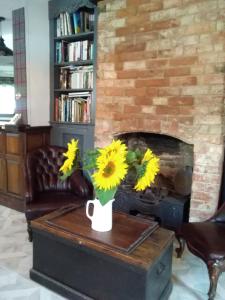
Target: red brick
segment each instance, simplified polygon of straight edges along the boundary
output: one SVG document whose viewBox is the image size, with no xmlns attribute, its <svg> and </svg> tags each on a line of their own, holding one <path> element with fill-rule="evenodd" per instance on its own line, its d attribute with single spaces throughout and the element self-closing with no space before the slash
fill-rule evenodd
<svg viewBox="0 0 225 300">
<path fill-rule="evenodd" d="M 198 61 L 198 57 L 196 56 L 190 56 L 188 57 L 181 57 L 175 58 L 170 60 L 170 65 L 176 66 L 177 65 L 192 65 Z"/>
<path fill-rule="evenodd" d="M 179 115 L 180 111 L 180 109 L 176 107 L 162 106 L 156 106 L 156 114 L 163 115 Z"/>
<path fill-rule="evenodd" d="M 128 96 L 145 96 L 146 94 L 146 89 L 144 88 L 129 88 L 131 89 L 126 89 L 125 91 L 125 95 Z"/>
<path fill-rule="evenodd" d="M 155 60 L 148 60 L 146 64 L 148 66 L 146 67 L 153 68 L 158 68 L 166 66 L 168 64 L 168 60 L 166 59 L 157 59 Z"/>
<path fill-rule="evenodd" d="M 115 71 L 118 71 L 123 70 L 123 63 L 121 62 L 115 62 Z"/>
<path fill-rule="evenodd" d="M 177 68 L 172 68 L 165 70 L 165 74 L 166 78 L 168 76 L 181 76 L 190 75 L 190 68 L 188 67 L 181 67 Z"/>
<path fill-rule="evenodd" d="M 97 96 L 105 96 L 105 92 L 104 88 L 97 87 L 96 92 Z"/>
<path fill-rule="evenodd" d="M 98 80 L 97 83 L 97 88 L 108 87 L 112 87 L 113 86 L 113 82 L 114 81 L 110 80 L 106 79 L 108 80 Z"/>
<path fill-rule="evenodd" d="M 119 18 L 127 17 L 132 16 L 137 14 L 137 7 L 135 6 L 128 6 L 124 9 L 121 9 L 116 12 L 116 16 Z"/>
<path fill-rule="evenodd" d="M 167 8 L 178 7 L 182 6 L 183 3 L 179 0 L 168 0 L 164 1 L 164 8 Z"/>
<path fill-rule="evenodd" d="M 139 37 L 140 40 L 141 34 L 142 33 L 146 33 L 146 32 L 148 33 L 152 31 L 152 24 L 150 23 L 147 23 L 143 24 L 139 24 L 139 26 L 137 28 L 137 33 L 138 31 L 140 36 Z M 150 39 L 150 36 L 149 37 Z"/>
<path fill-rule="evenodd" d="M 180 114 L 183 115 L 187 115 L 192 116 L 194 111 L 193 107 L 187 106 L 181 106 L 180 109 Z"/>
<path fill-rule="evenodd" d="M 105 90 L 105 95 L 108 96 L 124 96 L 125 94 L 124 89 L 118 88 L 114 89 L 116 88 L 107 88 L 103 89 Z"/>
<path fill-rule="evenodd" d="M 186 117 L 184 116 L 182 117 L 183 116 L 177 118 L 177 119 L 180 124 L 185 124 L 192 125 L 193 123 L 193 117 L 189 116 L 191 117 Z"/>
<path fill-rule="evenodd" d="M 169 80 L 167 79 L 138 79 L 136 82 L 136 87 L 147 87 L 154 86 L 152 87 L 164 86 L 168 86 L 169 84 Z"/>
<path fill-rule="evenodd" d="M 157 133 L 160 131 L 161 127 L 161 122 L 158 120 L 152 120 L 152 118 L 145 118 L 147 119 L 143 119 L 143 125 L 144 131 L 158 132 Z"/>
<path fill-rule="evenodd" d="M 120 112 L 116 113 L 113 113 L 113 120 L 117 121 L 121 121 L 130 119 L 130 115 L 128 114 L 126 114 L 123 112 L 118 113 Z"/>
<path fill-rule="evenodd" d="M 208 193 L 204 192 L 195 192 L 197 191 L 193 192 L 194 194 L 195 199 L 203 200 L 205 201 L 209 201 L 210 199 L 210 195 Z M 199 203 L 199 201 L 193 201 L 193 203 L 196 203 L 197 206 Z"/>
<path fill-rule="evenodd" d="M 113 53 L 114 54 L 110 53 L 108 54 L 106 54 L 102 57 L 104 57 L 104 61 L 101 62 L 108 63 L 114 63 L 118 61 L 119 61 L 119 55 L 116 53 L 117 54 Z M 98 57 L 100 56 L 102 55 L 98 55 Z"/>
<path fill-rule="evenodd" d="M 116 49 L 117 55 L 118 53 L 119 52 L 131 52 L 140 51 L 144 51 L 145 49 L 146 44 L 144 43 L 133 44 L 131 43 L 125 42 L 123 43 L 119 43 L 121 44 L 117 45 L 115 51 Z"/>
<path fill-rule="evenodd" d="M 120 61 L 128 61 L 143 60 L 144 58 L 148 59 L 151 58 L 155 58 L 157 54 L 157 52 L 155 51 L 147 51 L 149 52 L 143 51 L 136 51 L 132 52 L 122 52 L 119 54 L 118 55 L 117 60 Z"/>
<path fill-rule="evenodd" d="M 124 105 L 124 113 L 135 113 L 141 109 L 137 106 L 135 105 Z"/>
<path fill-rule="evenodd" d="M 122 104 L 118 103 L 114 101 L 113 103 L 105 103 L 103 104 L 105 111 L 112 112 L 121 112 L 122 108 Z"/>
<path fill-rule="evenodd" d="M 156 58 L 157 56 L 157 51 L 145 51 L 141 54 L 143 54 L 143 57 L 148 59 L 151 58 Z"/>
<path fill-rule="evenodd" d="M 193 105 L 194 101 L 193 97 L 189 96 L 182 96 L 178 97 L 171 97 L 168 99 L 168 103 L 171 107 L 171 105 L 177 106 L 181 105 L 179 106 L 186 105 Z"/>
<path fill-rule="evenodd" d="M 123 27 L 116 29 L 116 36 L 120 37 L 121 36 L 125 36 L 133 34 L 137 32 L 137 26 L 133 25 L 130 26 L 124 27 Z"/>
<path fill-rule="evenodd" d="M 136 5 L 134 6 L 143 5 L 144 5 L 150 2 L 148 1 L 150 0 L 127 0 L 127 4 L 128 8 L 130 6 Z M 161 0 L 156 0 L 159 1 Z"/>
<path fill-rule="evenodd" d="M 181 94 L 181 91 L 179 87 L 164 87 L 160 89 L 159 88 L 158 96 L 177 96 Z"/>
<path fill-rule="evenodd" d="M 114 120 L 114 116 L 113 112 L 106 112 L 105 110 L 103 111 L 97 109 L 96 112 L 96 118 L 99 119 L 104 119 L 109 120 L 107 119 Z"/>
<path fill-rule="evenodd" d="M 138 76 L 138 72 L 133 70 L 125 70 L 121 71 L 118 71 L 117 74 L 117 78 L 120 79 L 128 79 L 137 78 Z"/>
<path fill-rule="evenodd" d="M 151 1 L 153 0 L 149 1 L 150 0 L 146 1 L 146 4 L 141 4 L 140 1 L 136 0 L 138 3 L 137 5 L 139 13 L 140 12 L 151 12 L 161 10 L 163 9 L 163 2 L 159 0 Z"/>
<path fill-rule="evenodd" d="M 118 71 L 117 74 L 117 78 L 120 79 L 128 79 L 143 78 L 147 78 L 156 76 L 159 77 L 161 76 L 162 77 L 164 73 L 164 71 L 159 69 L 150 69 L 146 70 L 128 70 Z"/>
<path fill-rule="evenodd" d="M 171 86 L 175 86 L 192 85 L 196 85 L 197 83 L 197 78 L 193 76 L 188 76 L 190 77 L 171 77 L 170 80 L 170 84 Z"/>
<path fill-rule="evenodd" d="M 131 26 L 133 25 L 138 26 L 140 24 L 140 25 L 144 24 L 146 24 L 149 20 L 149 15 L 148 13 L 144 13 L 142 14 L 141 15 L 141 22 L 142 20 L 141 24 L 140 23 L 140 15 L 130 16 L 128 17 L 130 18 L 126 18 L 126 24 L 127 26 Z"/>
<path fill-rule="evenodd" d="M 225 83 L 224 74 L 212 74 L 208 75 L 205 75 L 203 81 L 204 84 L 210 84 L 208 85 L 219 84 L 223 84 Z"/>
<path fill-rule="evenodd" d="M 137 106 L 140 105 L 152 105 L 152 100 L 149 96 L 145 97 L 147 96 L 143 97 L 135 97 L 134 101 Z"/>
<path fill-rule="evenodd" d="M 169 20 L 154 22 L 152 24 L 152 30 L 156 30 L 167 29 L 173 27 L 178 27 L 179 25 L 179 20 L 173 19 Z"/>
<path fill-rule="evenodd" d="M 131 52 L 133 53 L 126 52 L 119 54 L 119 59 L 122 61 L 130 61 L 143 60 L 144 56 L 144 52 L 142 51 L 139 51 L 135 52 Z"/>
</svg>

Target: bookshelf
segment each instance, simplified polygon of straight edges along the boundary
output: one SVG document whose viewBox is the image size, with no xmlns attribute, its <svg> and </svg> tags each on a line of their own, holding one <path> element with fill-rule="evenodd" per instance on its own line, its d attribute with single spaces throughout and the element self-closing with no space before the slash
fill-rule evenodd
<svg viewBox="0 0 225 300">
<path fill-rule="evenodd" d="M 95 1 L 85 0 L 50 0 L 49 5 L 50 39 L 50 121 L 52 128 L 51 143 L 56 145 L 65 146 L 73 138 L 79 139 L 79 145 L 82 153 L 86 149 L 93 147 L 94 141 L 95 112 L 96 92 L 96 39 L 97 9 Z"/>
</svg>

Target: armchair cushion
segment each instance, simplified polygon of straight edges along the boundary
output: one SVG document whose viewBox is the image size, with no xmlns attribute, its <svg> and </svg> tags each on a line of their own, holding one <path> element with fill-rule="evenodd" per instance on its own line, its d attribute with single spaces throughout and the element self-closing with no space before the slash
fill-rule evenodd
<svg viewBox="0 0 225 300">
<path fill-rule="evenodd" d="M 212 222 L 195 222 L 193 223 L 187 223 L 182 225 L 182 237 L 186 240 L 188 247 L 191 251 L 191 252 L 200 257 L 205 261 L 220 259 L 225 259 L 225 224 L 216 224 Z"/>
</svg>

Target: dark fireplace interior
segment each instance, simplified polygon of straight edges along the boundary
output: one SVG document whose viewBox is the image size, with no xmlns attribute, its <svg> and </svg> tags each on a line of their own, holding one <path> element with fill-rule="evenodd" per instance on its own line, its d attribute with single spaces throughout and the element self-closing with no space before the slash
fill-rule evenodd
<svg viewBox="0 0 225 300">
<path fill-rule="evenodd" d="M 192 181 L 193 159 L 193 146 L 173 137 L 165 135 L 141 132 L 126 133 L 115 136 L 127 144 L 128 148 L 134 150 L 138 148 L 144 152 L 149 147 L 160 159 L 160 171 L 157 176 L 154 183 L 143 192 L 137 192 L 133 190 L 134 183 L 134 179 L 128 177 L 118 190 L 114 204 L 114 208 L 135 215 L 139 215 L 146 218 L 150 218 L 156 220 L 164 227 L 175 230 L 180 226 L 182 222 L 188 222 L 189 218 L 190 198 Z"/>
</svg>

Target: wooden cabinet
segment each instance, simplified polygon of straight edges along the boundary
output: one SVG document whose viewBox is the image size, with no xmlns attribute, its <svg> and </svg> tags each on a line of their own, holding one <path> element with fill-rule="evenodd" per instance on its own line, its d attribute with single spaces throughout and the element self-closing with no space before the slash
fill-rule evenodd
<svg viewBox="0 0 225 300">
<path fill-rule="evenodd" d="M 95 110 L 96 94 L 96 38 L 97 6 L 90 0 L 51 0 L 49 4 L 50 38 L 50 86 L 51 114 L 50 118 L 52 127 L 52 134 L 51 139 L 52 143 L 62 146 L 66 146 L 67 142 L 72 138 L 79 139 L 79 145 L 82 150 L 93 147 L 94 139 Z"/>
<path fill-rule="evenodd" d="M 5 192 L 6 190 L 6 162 L 4 158 L 2 157 L 0 157 L 0 192 Z"/>
<path fill-rule="evenodd" d="M 49 143 L 50 137 L 50 126 L 38 127 L 34 127 L 24 126 L 26 127 L 14 128 L 0 131 L 0 204 L 13 208 L 20 211 L 24 210 L 25 187 L 24 168 L 24 163 L 27 152 L 31 151 L 37 147 L 42 146 Z"/>
</svg>

